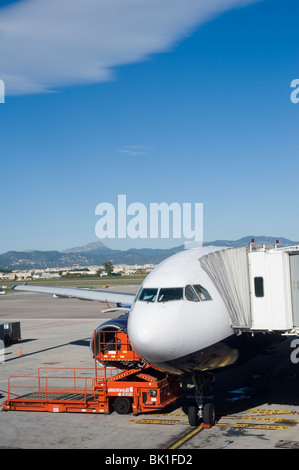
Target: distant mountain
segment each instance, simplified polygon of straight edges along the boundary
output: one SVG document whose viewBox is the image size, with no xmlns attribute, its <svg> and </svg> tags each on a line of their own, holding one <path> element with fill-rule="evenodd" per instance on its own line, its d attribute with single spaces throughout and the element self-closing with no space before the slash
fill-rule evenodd
<svg viewBox="0 0 299 470">
<path fill-rule="evenodd" d="M 184 249 L 184 245 L 169 249 L 150 249 L 150 248 L 122 250 L 114 250 L 107 247 L 101 242 L 93 242 L 86 245 L 65 250 L 61 252 L 57 251 L 37 251 L 37 250 L 18 252 L 19 251 L 11 251 L 0 255 L 0 268 L 10 270 L 23 270 L 82 266 L 97 265 L 101 265 L 107 261 L 112 261 L 113 264 L 125 264 L 130 265 L 151 263 L 156 265 L 168 257 Z M 205 242 L 204 246 L 212 245 L 216 246 L 231 247 L 248 246 L 253 238 L 256 244 L 263 244 L 267 246 L 274 246 L 278 238 L 281 246 L 287 246 L 299 244 L 299 242 L 291 241 L 282 237 L 257 236 L 251 235 L 235 241 L 223 240 L 217 240 L 210 242 Z"/>
<path fill-rule="evenodd" d="M 37 251 L 23 252 L 11 251 L 0 255 L 0 267 L 6 269 L 15 270 L 19 269 L 20 270 L 41 269 L 59 267 L 64 267 L 78 265 L 85 266 L 89 264 L 87 257 L 83 256 L 79 253 L 70 253 L 66 254 L 56 251 Z"/>
<path fill-rule="evenodd" d="M 110 252 L 115 251 L 109 248 L 101 242 L 97 241 L 98 242 L 92 242 L 86 245 L 80 247 L 76 247 L 68 249 L 62 251 L 62 253 L 85 253 L 100 254 L 104 252 Z"/>
<path fill-rule="evenodd" d="M 112 261 L 113 264 L 125 264 L 130 265 L 139 264 L 143 265 L 149 263 L 158 264 L 164 259 L 177 252 L 183 249 L 184 246 L 167 250 L 129 250 L 125 251 L 108 249 L 83 252 L 79 251 L 75 252 L 41 251 L 19 252 L 15 251 L 11 251 L 0 255 L 0 269 L 19 270 L 23 270 L 53 268 L 60 268 L 80 266 L 101 265 L 107 261 Z"/>
<path fill-rule="evenodd" d="M 258 236 L 253 235 L 251 236 L 247 236 L 235 241 L 222 240 L 218 240 L 211 242 L 204 242 L 204 246 L 214 245 L 212 246 L 235 247 L 248 246 L 251 242 L 252 239 L 254 239 L 254 243 L 257 245 L 275 246 L 277 240 L 279 240 L 279 246 L 289 246 L 298 244 L 299 242 L 295 241 L 292 241 L 282 237 Z"/>
</svg>

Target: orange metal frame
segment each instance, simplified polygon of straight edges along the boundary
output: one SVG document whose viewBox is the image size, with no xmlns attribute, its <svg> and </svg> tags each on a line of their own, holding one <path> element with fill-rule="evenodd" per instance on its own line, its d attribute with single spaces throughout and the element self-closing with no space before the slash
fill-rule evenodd
<svg viewBox="0 0 299 470">
<path fill-rule="evenodd" d="M 117 331 L 101 331 L 94 335 L 94 339 L 95 343 L 94 351 L 96 351 L 96 359 L 101 362 L 109 361 L 127 362 L 139 362 L 143 360 L 134 350 L 128 338 L 127 334 L 120 330 Z M 109 337 L 110 339 L 112 334 L 114 337 L 114 341 L 106 339 Z M 97 345 L 99 347 L 96 349 Z"/>
<path fill-rule="evenodd" d="M 13 376 L 8 378 L 8 399 L 3 405 L 3 410 L 27 410 L 59 412 L 64 411 L 79 411 L 105 413 L 109 411 L 106 398 L 105 387 L 102 387 L 101 397 L 99 400 L 99 391 L 95 384 L 101 380 L 104 384 L 107 379 L 107 372 L 110 371 L 109 377 L 112 377 L 112 371 L 105 368 L 100 369 L 96 367 L 96 374 L 87 376 L 81 375 L 94 370 L 89 368 L 38 368 L 38 376 Z M 41 370 L 48 370 L 51 375 L 42 375 Z M 18 393 L 19 397 L 11 399 L 11 395 L 16 396 Z M 23 385 L 27 380 L 31 380 L 29 384 Z M 25 395 L 19 395 L 26 391 Z M 64 375 L 60 375 L 63 371 Z M 22 385 L 18 384 L 22 381 Z"/>
<path fill-rule="evenodd" d="M 134 415 L 147 412 L 160 410 L 173 403 L 180 397 L 180 388 L 178 379 L 173 376 L 158 377 L 161 373 L 149 365 L 142 369 L 134 369 L 117 375 L 107 380 L 107 392 L 109 397 L 126 396 L 132 397 L 132 407 Z"/>
<path fill-rule="evenodd" d="M 134 415 L 155 410 L 160 410 L 177 400 L 180 396 L 180 389 L 178 379 L 172 375 L 166 375 L 149 365 L 143 368 L 137 367 L 140 359 L 133 349 L 124 331 L 113 332 L 116 340 L 111 342 L 111 331 L 108 342 L 103 341 L 98 347 L 95 357 L 95 364 L 94 369 L 70 368 L 49 368 L 43 367 L 38 369 L 38 375 L 34 377 L 22 376 L 13 376 L 8 379 L 8 398 L 3 404 L 3 410 L 23 410 L 61 412 L 75 412 L 110 413 L 113 407 L 114 400 L 118 397 L 126 397 L 131 401 Z M 136 362 L 136 368 L 131 368 L 118 374 L 116 369 L 104 367 L 99 368 L 97 361 L 105 362 L 113 360 L 118 361 L 130 361 Z M 109 349 L 115 353 L 105 358 L 105 352 L 106 344 L 116 349 Z M 26 391 L 25 395 L 10 399 L 11 395 L 16 396 L 16 391 L 21 393 Z M 13 385 L 12 381 L 19 379 L 23 385 Z M 29 386 L 23 384 L 28 379 L 32 379 Z M 86 376 L 87 371 L 94 371 L 93 375 Z M 68 375 L 61 375 L 63 371 L 68 371 Z M 49 371 L 51 375 L 44 375 L 45 371 Z M 63 383 L 63 386 L 58 386 L 57 383 Z M 31 385 L 34 380 L 36 385 Z M 105 335 L 101 337 L 105 339 Z"/>
</svg>

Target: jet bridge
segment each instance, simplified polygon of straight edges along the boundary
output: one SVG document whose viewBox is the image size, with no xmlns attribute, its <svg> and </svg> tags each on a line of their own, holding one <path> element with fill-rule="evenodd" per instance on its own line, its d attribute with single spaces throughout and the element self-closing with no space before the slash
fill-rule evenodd
<svg viewBox="0 0 299 470">
<path fill-rule="evenodd" d="M 229 312 L 232 326 L 235 332 L 249 331 L 256 332 L 269 332 L 274 331 L 294 335 L 299 334 L 299 245 L 279 248 L 277 243 L 275 247 L 255 246 L 253 240 L 249 247 L 225 249 L 210 253 L 199 259 L 201 266 L 210 277 L 223 299 Z"/>
</svg>

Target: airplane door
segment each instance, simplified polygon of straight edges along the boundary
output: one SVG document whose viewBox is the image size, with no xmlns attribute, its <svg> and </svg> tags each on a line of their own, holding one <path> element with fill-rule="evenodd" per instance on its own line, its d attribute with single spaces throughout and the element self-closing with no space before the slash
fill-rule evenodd
<svg viewBox="0 0 299 470">
<path fill-rule="evenodd" d="M 294 326 L 299 326 L 299 255 L 290 255 L 290 270 L 291 288 L 292 302 L 293 322 Z"/>
</svg>

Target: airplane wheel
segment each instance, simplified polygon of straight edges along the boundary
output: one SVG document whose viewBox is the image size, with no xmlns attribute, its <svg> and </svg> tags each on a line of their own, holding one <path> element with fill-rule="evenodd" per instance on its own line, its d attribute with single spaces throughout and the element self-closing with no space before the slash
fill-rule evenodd
<svg viewBox="0 0 299 470">
<path fill-rule="evenodd" d="M 124 415 L 129 413 L 131 409 L 131 403 L 129 399 L 124 397 L 118 397 L 120 398 L 116 398 L 113 405 L 116 412 L 118 414 Z"/>
<path fill-rule="evenodd" d="M 215 424 L 215 411 L 214 407 L 212 403 L 208 403 L 203 406 L 203 423 L 212 426 Z"/>
<path fill-rule="evenodd" d="M 188 409 L 188 418 L 190 426 L 198 426 L 200 421 L 198 414 L 198 407 L 195 405 L 191 405 Z"/>
</svg>

